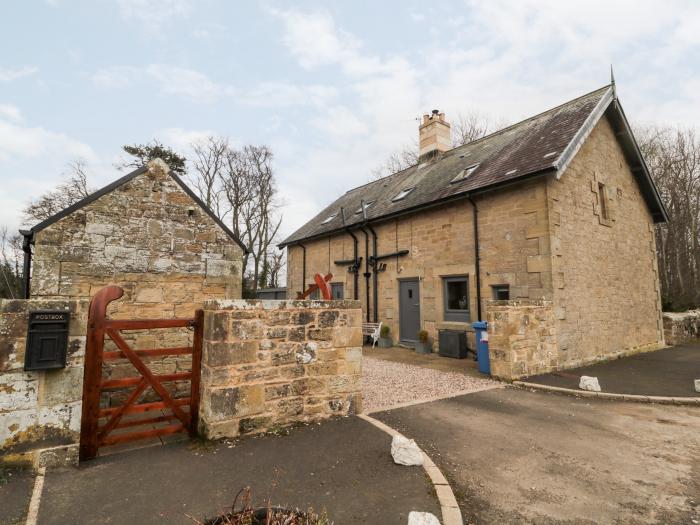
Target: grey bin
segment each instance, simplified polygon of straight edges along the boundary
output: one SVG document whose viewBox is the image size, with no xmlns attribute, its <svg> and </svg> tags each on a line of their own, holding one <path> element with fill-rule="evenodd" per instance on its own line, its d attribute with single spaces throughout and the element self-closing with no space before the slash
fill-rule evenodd
<svg viewBox="0 0 700 525">
<path fill-rule="evenodd" d="M 468 350 L 467 343 L 467 331 L 451 330 L 442 329 L 444 330 L 439 330 L 439 356 L 463 359 L 467 357 Z"/>
</svg>

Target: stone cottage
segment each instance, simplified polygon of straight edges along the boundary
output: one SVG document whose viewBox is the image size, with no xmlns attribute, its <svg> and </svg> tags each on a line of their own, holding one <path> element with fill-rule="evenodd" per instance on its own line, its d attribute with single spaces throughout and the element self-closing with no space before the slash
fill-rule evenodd
<svg viewBox="0 0 700 525">
<path fill-rule="evenodd" d="M 109 315 L 115 318 L 190 318 L 208 299 L 236 299 L 241 297 L 243 244 L 163 161 L 158 159 L 128 174 L 21 234 L 25 236 L 25 298 L 52 300 L 73 300 L 88 299 L 107 284 L 116 284 L 124 289 L 124 297 L 111 305 Z M 191 330 L 155 331 L 130 332 L 128 339 L 138 349 L 191 345 Z M 157 372 L 166 374 L 189 370 L 189 358 L 168 357 L 152 362 Z M 114 367 L 105 366 L 105 379 L 134 376 L 133 366 L 125 363 Z M 169 384 L 177 396 L 190 386 L 184 382 Z M 107 405 L 121 402 L 121 393 L 104 401 Z M 148 398 L 155 398 L 151 391 Z"/>
<path fill-rule="evenodd" d="M 411 345 L 422 328 L 427 331 L 436 351 L 441 330 L 470 331 L 473 320 L 488 320 L 493 374 L 510 378 L 583 364 L 664 345 L 653 224 L 666 221 L 666 214 L 612 84 L 465 145 L 451 148 L 449 121 L 438 110 L 424 116 L 419 127 L 420 156 L 417 165 L 346 192 L 280 244 L 288 250 L 288 293 L 291 298 L 311 284 L 315 273 L 331 273 L 334 296 L 361 300 L 366 320 L 388 324 L 394 341 Z"/>
<path fill-rule="evenodd" d="M 68 299 L 88 298 L 107 284 L 117 284 L 126 290 L 120 304 L 129 304 L 130 312 L 140 317 L 190 316 L 205 299 L 232 299 L 241 297 L 243 244 L 166 164 L 158 159 L 128 174 L 26 231 L 21 231 L 25 238 L 25 266 L 31 269 L 25 273 L 25 298 Z"/>
</svg>

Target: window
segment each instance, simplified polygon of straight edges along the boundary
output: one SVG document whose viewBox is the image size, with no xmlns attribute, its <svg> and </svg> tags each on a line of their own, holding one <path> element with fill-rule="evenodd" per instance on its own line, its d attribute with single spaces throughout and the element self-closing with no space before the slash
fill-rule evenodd
<svg viewBox="0 0 700 525">
<path fill-rule="evenodd" d="M 320 300 L 321 298 L 320 291 L 317 287 L 308 297 L 308 299 L 313 300 Z M 307 286 L 307 288 L 315 284 L 316 283 L 312 283 Z"/>
<path fill-rule="evenodd" d="M 375 202 L 373 201 L 366 201 L 368 202 L 364 202 L 364 210 L 366 210 Z M 363 213 L 363 211 L 362 204 L 355 212 L 355 214 L 359 214 Z"/>
<path fill-rule="evenodd" d="M 331 283 L 331 293 L 332 299 L 336 299 L 340 300 L 344 299 L 344 289 L 343 283 Z"/>
<path fill-rule="evenodd" d="M 609 220 L 609 216 L 607 198 L 606 189 L 604 184 L 599 182 L 598 185 L 599 210 L 601 219 L 605 220 Z"/>
<path fill-rule="evenodd" d="M 470 166 L 461 171 L 458 175 L 451 180 L 451 183 L 453 183 L 461 181 L 469 177 L 479 166 L 479 164 L 475 164 L 475 165 Z"/>
<path fill-rule="evenodd" d="M 411 193 L 415 188 L 416 187 L 412 187 L 403 190 L 392 199 L 392 202 L 396 202 L 401 200 L 403 199 Z"/>
<path fill-rule="evenodd" d="M 336 213 L 335 213 L 326 218 L 321 224 L 327 224 L 331 222 L 332 220 L 336 218 L 338 214 Z"/>
<path fill-rule="evenodd" d="M 443 277 L 444 317 L 445 321 L 470 322 L 469 298 L 468 276 L 460 276 L 458 277 Z"/>
<path fill-rule="evenodd" d="M 505 301 L 510 299 L 509 285 L 492 285 L 492 290 L 493 300 L 503 300 Z"/>
</svg>

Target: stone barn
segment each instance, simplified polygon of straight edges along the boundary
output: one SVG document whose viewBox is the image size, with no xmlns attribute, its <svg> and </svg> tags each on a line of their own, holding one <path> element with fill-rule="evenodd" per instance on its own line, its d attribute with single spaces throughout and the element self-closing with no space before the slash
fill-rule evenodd
<svg viewBox="0 0 700 525">
<path fill-rule="evenodd" d="M 427 330 L 435 352 L 441 348 L 441 339 L 454 345 L 467 338 L 474 345 L 471 322 L 488 320 L 493 374 L 512 378 L 572 367 L 630 353 L 660 348 L 664 343 L 655 244 L 655 224 L 666 220 L 666 213 L 625 116 L 613 83 L 463 146 L 452 148 L 449 121 L 437 110 L 425 115 L 419 127 L 419 160 L 414 166 L 345 192 L 282 243 L 288 254 L 287 286 L 289 298 L 311 285 L 315 273 L 332 273 L 333 296 L 361 300 L 366 321 L 388 324 L 396 344 L 414 345 L 420 330 Z"/>
<path fill-rule="evenodd" d="M 25 298 L 48 300 L 73 300 L 88 299 L 107 284 L 116 284 L 124 289 L 124 297 L 112 305 L 109 312 L 110 317 L 127 319 L 172 318 L 189 318 L 207 300 L 240 299 L 242 286 L 242 260 L 245 248 L 241 242 L 164 162 L 157 159 L 123 177 L 22 233 L 25 239 L 25 287 Z M 191 331 L 183 330 L 166 332 L 153 330 L 132 333 L 131 343 L 141 350 L 191 344 Z M 171 374 L 190 367 L 189 361 L 170 356 L 152 364 L 158 373 Z M 134 371 L 130 364 L 107 370 L 105 380 L 132 376 Z M 185 384 L 171 383 L 173 391 L 186 388 Z M 121 399 L 107 400 L 107 404 Z"/>
</svg>

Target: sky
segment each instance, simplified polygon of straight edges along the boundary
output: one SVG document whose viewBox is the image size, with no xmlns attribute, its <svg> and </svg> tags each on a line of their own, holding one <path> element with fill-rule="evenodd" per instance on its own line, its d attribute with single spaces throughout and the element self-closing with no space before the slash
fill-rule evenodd
<svg viewBox="0 0 700 525">
<path fill-rule="evenodd" d="M 450 115 L 475 112 L 502 122 L 515 122 L 608 84 L 613 64 L 619 97 L 632 124 L 699 126 L 700 115 L 700 1 L 573 1 L 525 0 L 451 1 L 255 2 L 216 0 L 51 0 L 4 1 L 0 23 L 0 224 L 16 231 L 26 202 L 60 183 L 70 161 L 85 160 L 91 185 L 98 188 L 123 175 L 113 165 L 123 158 L 121 145 L 158 140 L 187 155 L 190 144 L 212 134 L 229 137 L 233 145 L 266 144 L 273 150 L 283 215 L 282 236 L 293 232 L 342 193 L 369 180 L 372 172 L 391 152 L 417 141 L 418 116 L 436 108 Z"/>
</svg>

